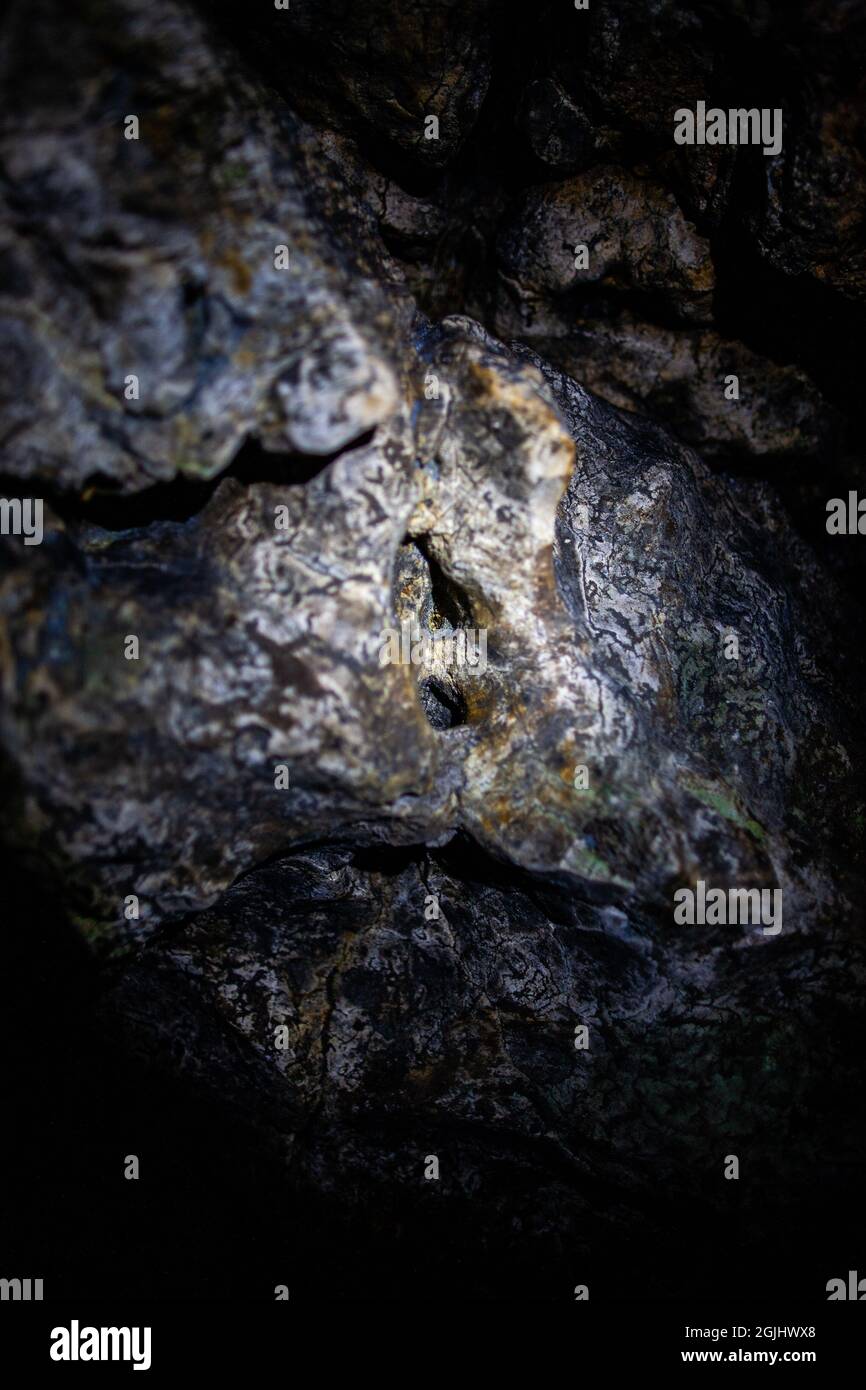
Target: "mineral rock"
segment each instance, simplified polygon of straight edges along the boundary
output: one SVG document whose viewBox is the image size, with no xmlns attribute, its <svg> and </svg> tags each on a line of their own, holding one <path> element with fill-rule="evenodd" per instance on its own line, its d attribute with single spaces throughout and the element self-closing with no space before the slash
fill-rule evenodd
<svg viewBox="0 0 866 1390">
<path fill-rule="evenodd" d="M 3 534 L 0 540 L 0 747 L 6 844 L 89 946 L 101 1057 L 143 1055 L 163 1085 L 248 1125 L 260 1177 L 266 1151 L 277 1163 L 264 1223 L 289 1248 L 284 1196 L 381 1244 L 383 1267 L 413 1221 L 457 1279 L 465 1233 L 486 1266 L 473 1291 L 494 1286 L 503 1249 L 535 1289 L 540 1261 L 556 1257 L 574 1284 L 589 1257 L 683 1291 L 696 1241 L 731 1230 L 725 1155 L 743 1157 L 738 1248 L 789 1261 L 824 1180 L 848 1202 L 863 1151 L 862 1119 L 850 1111 L 862 1074 L 862 617 L 851 591 L 858 537 L 827 537 L 823 501 L 861 484 L 860 390 L 841 330 L 862 338 L 862 153 L 857 136 L 861 21 L 846 34 L 824 0 L 789 21 L 772 5 L 545 6 L 515 19 L 488 2 L 186 6 L 178 0 L 31 0 L 0 19 L 0 305 Z M 675 108 L 754 100 L 786 114 L 782 152 L 673 144 Z M 779 934 L 756 921 L 677 923 L 674 895 L 697 886 L 780 895 Z M 29 546 L 8 522 L 21 499 L 44 502 L 44 539 Z M 351 1278 L 328 1250 L 328 1288 Z"/>
<path fill-rule="evenodd" d="M 796 368 L 778 365 L 739 342 L 726 340 L 711 329 L 667 329 L 624 312 L 579 319 L 551 316 L 542 321 L 539 332 L 526 333 L 527 341 L 604 399 L 628 411 L 644 411 L 671 425 L 706 457 L 815 457 L 832 442 L 833 413 L 806 373 Z M 732 394 L 731 381 L 736 382 L 736 395 Z"/>
<path fill-rule="evenodd" d="M 436 843 L 459 828 L 516 865 L 608 892 L 659 897 L 702 864 L 746 882 L 793 874 L 805 921 L 820 890 L 786 844 L 805 771 L 791 753 L 803 746 L 822 764 L 833 804 L 845 783 L 845 747 L 825 731 L 833 699 L 810 599 L 819 578 L 799 553 L 799 593 L 773 579 L 797 545 L 766 497 L 742 497 L 659 430 L 624 417 L 523 349 L 515 357 L 470 320 L 451 319 L 420 334 L 415 378 L 435 376 L 440 395 L 396 414 L 369 443 L 343 453 L 301 486 L 225 481 L 191 520 L 111 533 L 89 525 L 56 531 L 44 547 L 25 553 L 2 592 L 7 704 L 0 727 L 15 770 L 29 833 L 60 856 L 71 879 L 98 887 L 99 910 L 118 924 L 129 892 L 146 900 L 145 921 L 206 903 L 259 858 L 326 835 L 370 841 Z M 431 672 L 409 665 L 380 665 L 382 634 L 408 612 L 394 592 L 403 542 L 421 551 L 441 624 L 487 633 L 487 670 L 455 669 L 446 728 L 426 718 L 421 696 Z M 831 807 L 810 795 L 814 842 Z M 416 586 L 414 618 L 433 621 L 422 587 Z M 140 659 L 124 660 L 126 635 L 138 636 Z M 574 767 L 589 768 L 589 788 L 575 791 Z M 729 634 L 741 645 L 735 662 L 724 656 Z M 275 766 L 288 768 L 289 788 L 275 786 Z"/>
<path fill-rule="evenodd" d="M 601 166 L 563 183 L 529 191 L 514 215 L 514 221 L 503 229 L 498 245 L 504 276 L 529 293 L 555 295 L 598 281 L 660 297 L 677 317 L 697 323 L 711 318 L 714 275 L 709 245 L 684 218 L 672 195 L 657 186 L 614 166 Z M 578 247 L 587 249 L 586 267 L 582 263 Z"/>
<path fill-rule="evenodd" d="M 75 490 L 106 479 L 128 491 L 176 476 L 211 478 L 227 466 L 251 432 L 276 451 L 329 454 L 369 430 L 393 410 L 398 393 L 386 343 L 391 330 L 381 292 L 331 252 L 329 234 L 304 196 L 297 119 L 236 70 L 196 16 L 158 0 L 146 19 L 135 0 L 118 0 L 113 19 L 130 41 L 119 53 L 107 30 L 74 24 L 57 46 L 50 0 L 9 13 L 2 60 L 10 94 L 0 124 L 0 160 L 5 174 L 2 198 L 2 345 L 11 366 L 0 389 L 6 423 L 4 473 Z M 139 139 L 124 139 L 126 113 L 138 113 Z"/>
</svg>

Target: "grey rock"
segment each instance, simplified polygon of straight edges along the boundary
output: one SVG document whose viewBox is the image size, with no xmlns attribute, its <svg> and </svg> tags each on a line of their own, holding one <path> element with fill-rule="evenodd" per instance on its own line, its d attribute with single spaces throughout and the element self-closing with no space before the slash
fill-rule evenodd
<svg viewBox="0 0 866 1390">
<path fill-rule="evenodd" d="M 518 122 L 536 158 L 558 173 L 575 172 L 602 158 L 615 159 L 623 143 L 617 131 L 596 125 L 588 113 L 571 99 L 555 77 L 547 77 L 534 80 L 524 91 Z"/>
<path fill-rule="evenodd" d="M 675 1236 L 677 1208 L 700 1209 L 705 1223 L 730 1220 L 722 1155 L 747 1154 L 748 1184 L 739 1199 L 756 1251 L 774 1225 L 779 1188 L 808 1204 L 811 1186 L 857 1162 L 863 1125 L 854 1117 L 838 1132 L 858 1063 L 842 1041 L 862 1026 L 863 947 L 842 930 L 825 937 L 818 956 L 801 938 L 767 942 L 743 929 L 678 928 L 502 877 L 477 854 L 398 855 L 371 868 L 350 851 L 331 848 L 298 854 L 250 874 L 185 929 L 139 953 L 104 997 L 102 1013 L 152 1064 L 167 1067 L 254 1121 L 284 1155 L 286 1190 L 322 1196 L 359 1219 L 369 1208 L 427 1213 L 436 1221 L 466 1199 L 473 1245 L 493 1228 L 507 1250 L 531 1239 L 563 1244 L 573 1265 L 592 1268 L 636 1226 L 648 1233 L 658 1251 Z M 813 1040 L 828 1008 L 836 1025 L 819 1050 Z M 438 1181 L 424 1181 L 430 1154 L 439 1160 Z M 834 1133 L 831 1155 L 821 1138 Z"/>
<path fill-rule="evenodd" d="M 541 333 L 526 333 L 527 342 L 597 394 L 625 410 L 649 413 L 671 425 L 706 458 L 729 458 L 737 454 L 753 458 L 816 458 L 833 440 L 834 414 L 804 371 L 772 362 L 739 342 L 726 340 L 711 329 L 670 329 L 642 320 L 625 311 L 608 315 L 543 321 Z M 726 395 L 732 376 L 736 376 L 739 395 L 735 400 Z"/>
<path fill-rule="evenodd" d="M 658 295 L 683 321 L 704 322 L 711 318 L 714 274 L 709 245 L 682 214 L 671 194 L 649 181 L 614 166 L 600 166 L 561 183 L 528 191 L 499 236 L 498 250 L 503 272 L 518 301 L 517 316 L 533 322 L 533 298 L 554 296 L 596 283 Z M 576 248 L 583 245 L 589 251 L 586 269 L 576 263 Z"/>
<path fill-rule="evenodd" d="M 458 828 L 513 865 L 595 889 L 608 899 L 668 900 L 672 886 L 710 868 L 730 882 L 784 880 L 805 923 L 835 898 L 818 851 L 845 787 L 848 753 L 827 724 L 839 708 L 827 673 L 826 638 L 809 611 L 819 576 L 801 550 L 799 594 L 774 579 L 797 545 L 767 496 L 740 497 L 663 432 L 617 413 L 523 348 L 514 356 L 470 320 L 455 319 L 421 333 L 414 381 L 437 379 L 439 398 L 408 403 L 370 443 L 341 455 L 303 486 L 225 481 L 194 519 L 116 535 L 86 526 L 25 553 L 0 593 L 7 700 L 0 731 L 15 769 L 28 832 L 77 879 L 98 887 L 99 913 L 123 931 L 122 900 L 137 891 L 150 928 L 170 913 L 203 906 L 257 859 L 324 836 L 383 843 L 438 842 Z M 381 666 L 382 634 L 410 612 L 432 632 L 431 593 L 439 609 L 434 624 L 486 632 L 487 670 L 460 664 L 447 674 L 446 704 L 457 720 L 425 719 L 434 671 L 422 664 Z M 805 777 L 796 750 L 805 746 L 825 770 L 828 800 L 808 794 L 814 862 L 803 864 L 793 846 Z M 429 567 L 423 584 L 404 582 L 405 537 Z M 730 631 L 742 642 L 740 660 L 726 661 L 722 645 Z M 124 660 L 124 636 L 139 636 L 141 659 Z M 589 767 L 588 791 L 573 788 L 575 765 Z M 274 767 L 289 766 L 291 788 L 275 789 Z"/>
<path fill-rule="evenodd" d="M 0 255 L 15 268 L 0 297 L 0 340 L 10 369 L 3 373 L 4 469 L 7 475 L 41 478 L 66 490 L 105 480 L 127 491 L 182 475 L 209 479 L 224 469 L 247 437 L 255 433 L 267 448 L 329 455 L 388 416 L 397 401 L 395 373 L 386 345 L 393 330 L 382 293 L 333 251 L 328 230 L 305 195 L 300 123 L 252 80 L 241 75 L 196 15 L 171 4 L 118 0 L 109 11 L 121 37 L 119 55 L 103 28 L 74 25 L 62 53 L 55 50 L 52 23 L 61 21 L 49 0 L 32 7 L 12 6 L 5 19 L 2 40 L 3 77 L 13 95 L 0 122 L 0 160 L 4 173 Z M 125 116 L 137 113 L 141 139 L 124 139 Z M 49 84 L 31 48 L 45 44 Z M 289 269 L 276 269 L 276 247 L 288 247 Z M 138 377 L 138 399 L 126 399 L 129 375 Z"/>
<path fill-rule="evenodd" d="M 439 1239 L 443 1210 L 482 1245 L 490 1231 L 530 1263 L 558 1248 L 569 1270 L 597 1253 L 650 1267 L 698 1213 L 728 1238 L 723 1156 L 749 1151 L 738 1210 L 758 1252 L 801 1237 L 790 1210 L 814 1212 L 816 1183 L 850 1189 L 864 1134 L 852 1104 L 862 1073 L 862 750 L 855 608 L 796 530 L 771 483 L 720 472 L 736 453 L 758 473 L 798 459 L 819 514 L 834 462 L 818 359 L 837 330 L 809 300 L 790 346 L 758 321 L 779 275 L 797 296 L 818 281 L 833 306 L 859 292 L 857 113 L 835 9 L 822 1 L 790 23 L 815 41 L 818 101 L 796 106 L 780 163 L 750 151 L 673 149 L 672 112 L 753 75 L 784 21 L 773 6 L 634 3 L 523 14 L 516 54 L 504 43 L 511 17 L 492 5 L 292 0 L 290 10 L 136 0 L 13 3 L 1 19 L 0 426 L 5 494 L 45 496 L 44 543 L 0 538 L 0 748 L 5 840 L 54 892 L 98 958 L 100 1039 L 140 1049 L 149 1066 L 251 1122 L 255 1152 L 280 1158 L 266 1229 L 290 1191 L 379 1233 L 389 1259 L 405 1212 L 420 1213 Z M 674 892 L 696 884 L 782 891 L 782 929 L 674 923 Z M 848 400 L 845 468 L 859 479 L 859 415 Z M 801 76 L 797 46 L 779 48 L 786 94 Z M 739 410 L 724 408 L 720 377 L 741 377 Z M 484 637 L 484 662 L 454 659 L 460 643 Z M 382 660 L 408 630 L 414 661 Z M 442 1159 L 440 1184 L 422 1178 L 429 1153 Z M 140 141 L 122 138 L 128 113 L 140 116 Z M 440 140 L 424 140 L 425 116 L 439 117 Z M 128 373 L 140 376 L 140 399 L 123 397 Z M 579 242 L 590 246 L 589 270 L 573 267 Z"/>
<path fill-rule="evenodd" d="M 431 7 L 418 0 L 396 4 L 391 0 L 373 0 L 362 7 L 349 0 L 293 0 L 287 10 L 252 12 L 231 2 L 217 7 L 235 38 L 268 73 L 282 95 L 318 125 L 333 126 L 386 148 L 410 168 L 435 171 L 450 163 L 475 123 L 488 88 L 491 72 L 491 21 L 496 9 L 491 0 L 443 0 Z M 439 121 L 437 138 L 428 138 L 424 124 L 430 115 Z"/>
<path fill-rule="evenodd" d="M 759 251 L 774 268 L 789 276 L 805 275 L 847 298 L 862 303 L 866 292 L 866 249 L 864 245 L 863 210 L 866 199 L 866 162 L 857 141 L 863 118 L 855 92 L 840 93 L 833 79 L 825 79 L 822 105 L 794 115 L 782 153 L 767 162 L 760 209 L 747 220 Z"/>
</svg>

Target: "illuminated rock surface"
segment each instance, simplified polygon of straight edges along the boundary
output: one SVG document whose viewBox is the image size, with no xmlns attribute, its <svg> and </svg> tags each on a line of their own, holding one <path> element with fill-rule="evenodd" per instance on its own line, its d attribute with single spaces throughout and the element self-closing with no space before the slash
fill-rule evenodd
<svg viewBox="0 0 866 1390">
<path fill-rule="evenodd" d="M 119 1045 L 249 1123 L 298 1201 L 325 1200 L 387 1244 L 388 1213 L 414 1192 L 419 1223 L 472 1219 L 478 1246 L 580 1259 L 670 1230 L 667 1200 L 690 1203 L 677 1231 L 684 1250 L 696 1213 L 725 1227 L 724 1155 L 752 1164 L 743 1218 L 758 1248 L 829 1171 L 843 1187 L 862 1147 L 862 1122 L 849 1114 L 862 1018 L 861 735 L 855 537 L 828 549 L 823 502 L 864 477 L 849 363 L 832 334 L 862 321 L 854 207 L 863 176 L 846 100 L 854 70 L 831 21 L 812 6 L 820 102 L 792 115 L 785 149 L 756 193 L 754 150 L 680 150 L 669 141 L 673 108 L 713 95 L 715 36 L 689 7 L 656 5 L 649 26 L 626 4 L 615 27 L 595 6 L 581 43 L 563 55 L 560 16 L 542 15 L 531 63 L 518 62 L 496 6 L 405 7 L 300 4 L 242 22 L 235 6 L 184 8 L 167 0 L 110 0 L 73 15 L 46 0 L 12 8 L 2 24 L 0 323 L 4 495 L 46 498 L 43 545 L 1 540 L 0 665 L 7 842 L 44 876 L 100 962 L 98 1015 Z M 673 892 L 702 879 L 716 886 L 783 889 L 784 927 L 674 925 Z M 384 635 L 406 622 L 428 637 L 484 633 L 485 666 L 380 663 Z M 776 32 L 734 8 L 729 55 L 742 40 L 755 66 Z M 771 329 L 782 275 L 803 317 Z M 440 1156 L 441 1182 L 423 1181 L 426 1155 Z M 590 271 L 574 269 L 575 244 L 590 246 Z M 740 401 L 722 395 L 729 371 L 741 379 Z M 141 138 L 123 139 L 131 111 Z"/>
</svg>

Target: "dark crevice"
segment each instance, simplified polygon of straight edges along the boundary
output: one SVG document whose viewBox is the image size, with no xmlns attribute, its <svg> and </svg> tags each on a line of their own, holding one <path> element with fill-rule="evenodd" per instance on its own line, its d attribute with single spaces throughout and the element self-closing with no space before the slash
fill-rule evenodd
<svg viewBox="0 0 866 1390">
<path fill-rule="evenodd" d="M 829 402 L 849 412 L 862 375 L 858 353 L 850 351 L 850 344 L 862 342 L 866 325 L 866 313 L 861 305 L 851 302 L 806 274 L 794 276 L 778 271 L 757 256 L 739 227 L 725 228 L 713 244 L 716 269 L 715 313 L 717 330 L 721 336 L 740 340 L 756 352 L 781 365 L 794 363 L 809 375 Z"/>
<path fill-rule="evenodd" d="M 432 678 L 426 678 L 419 683 L 419 692 L 423 708 L 428 721 L 434 728 L 442 730 L 465 724 L 467 717 L 467 707 L 464 699 L 458 690 Z"/>
<path fill-rule="evenodd" d="M 448 877 L 466 886 L 467 890 L 482 888 L 497 890 L 505 894 L 521 893 L 548 921 L 570 927 L 586 920 L 593 909 L 594 901 L 583 895 L 573 879 L 558 875 L 540 876 L 492 853 L 467 832 L 460 830 L 444 846 L 429 852 L 430 861 L 436 863 Z"/>
<path fill-rule="evenodd" d="M 429 573 L 434 611 L 443 619 L 453 627 L 467 627 L 473 625 L 472 605 L 468 595 L 455 580 L 446 574 L 440 563 L 431 552 L 428 537 L 423 535 L 407 537 L 405 543 L 410 542 L 415 545 L 425 562 Z"/>
<path fill-rule="evenodd" d="M 246 439 L 229 467 L 212 479 L 202 480 L 178 477 L 131 494 L 123 494 L 112 488 L 110 480 L 99 475 L 90 480 L 79 496 L 60 491 L 54 484 L 38 478 L 26 479 L 0 475 L 0 497 L 41 498 L 68 525 L 91 524 L 110 531 L 127 531 L 166 521 L 185 522 L 200 513 L 224 479 L 231 478 L 247 486 L 263 482 L 283 487 L 304 486 L 321 474 L 335 459 L 369 444 L 375 432 L 372 428 L 342 449 L 325 456 L 296 453 L 273 453 L 265 450 L 257 439 Z"/>
<path fill-rule="evenodd" d="M 395 877 L 414 864 L 424 862 L 428 852 L 424 845 L 412 844 L 405 846 L 369 846 L 358 848 L 352 855 L 352 865 L 364 873 L 374 873 L 386 877 Z"/>
<path fill-rule="evenodd" d="M 449 577 L 432 554 L 426 537 L 406 535 L 397 554 L 393 581 L 395 608 L 402 622 L 410 621 L 418 627 L 412 630 L 411 640 L 427 637 L 443 641 L 439 653 L 446 658 L 433 675 L 426 669 L 417 671 L 417 690 L 426 718 L 433 728 L 442 731 L 467 723 L 468 707 L 459 687 L 459 668 L 448 669 L 447 653 L 450 635 L 472 627 L 471 602 L 462 587 Z"/>
</svg>

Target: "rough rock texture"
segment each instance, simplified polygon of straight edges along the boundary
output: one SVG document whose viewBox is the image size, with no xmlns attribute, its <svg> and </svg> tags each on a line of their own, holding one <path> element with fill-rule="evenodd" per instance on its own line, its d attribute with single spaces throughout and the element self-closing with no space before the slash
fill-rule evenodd
<svg viewBox="0 0 866 1390">
<path fill-rule="evenodd" d="M 834 414 L 807 374 L 795 367 L 778 365 L 739 342 L 725 340 L 708 328 L 691 332 L 661 327 L 623 312 L 570 320 L 546 317 L 526 336 L 533 346 L 605 399 L 626 410 L 677 418 L 680 434 L 699 449 L 704 457 L 801 457 L 809 460 L 832 446 Z M 731 377 L 736 377 L 737 397 L 730 395 Z"/>
<path fill-rule="evenodd" d="M 295 0 L 278 14 L 266 5 L 250 12 L 231 0 L 218 0 L 217 5 L 202 4 L 202 12 L 218 16 L 229 32 L 267 73 L 281 94 L 319 123 L 347 129 L 366 144 L 373 141 L 409 169 L 438 168 L 452 160 L 475 123 L 490 82 L 492 0 L 442 0 L 434 6 L 415 0 L 396 6 L 378 1 L 361 6 L 346 0 Z M 435 139 L 424 126 L 428 116 L 439 121 Z"/>
<path fill-rule="evenodd" d="M 464 1211 L 466 1244 L 494 1230 L 509 1256 L 533 1233 L 546 1236 L 545 1257 L 592 1270 L 638 1226 L 656 1247 L 684 1240 L 681 1210 L 698 1211 L 704 1232 L 730 1219 L 730 1194 L 723 1182 L 706 1182 L 725 1153 L 749 1154 L 750 1184 L 737 1208 L 755 1250 L 776 1233 L 781 1198 L 808 1203 L 816 1174 L 843 1182 L 862 1149 L 862 1122 L 850 1113 L 843 1134 L 836 1131 L 838 1113 L 848 1111 L 860 1064 L 850 1048 L 862 1021 L 863 950 L 833 931 L 805 979 L 795 942 L 732 941 L 727 927 L 690 935 L 527 882 L 506 884 L 480 856 L 396 856 L 371 870 L 349 850 L 297 854 L 249 876 L 162 949 L 147 951 L 107 998 L 105 1011 L 149 1058 L 181 1059 L 198 1085 L 246 1113 L 253 1102 L 263 1130 L 281 1135 L 289 1191 L 325 1194 L 338 1211 L 364 1200 L 373 1226 L 386 1223 L 395 1195 L 411 1196 L 418 1220 L 440 1221 L 443 1205 Z M 812 1042 L 815 997 L 833 997 L 836 1020 L 817 1069 Z M 440 1182 L 422 1180 L 428 1154 L 440 1157 Z M 575 1028 L 589 1027 L 589 1049 L 575 1052 Z M 438 898 L 438 918 L 424 917 L 432 893 Z M 665 1275 L 655 1297 L 679 1287 Z M 738 1287 L 752 1290 L 745 1269 Z"/>
<path fill-rule="evenodd" d="M 526 89 L 518 119 L 519 126 L 537 159 L 552 171 L 561 173 L 578 170 L 609 153 L 614 153 L 623 145 L 616 129 L 596 125 L 584 110 L 571 99 L 556 78 L 546 77 L 532 81 Z"/>
<path fill-rule="evenodd" d="M 689 1282 L 676 1253 L 704 1218 L 723 1234 L 735 1199 L 720 1175 L 726 1153 L 742 1155 L 740 1250 L 791 1253 L 790 1210 L 822 1228 L 815 1184 L 831 1180 L 843 1206 L 863 1151 L 862 1122 L 848 1113 L 862 1073 L 862 617 L 852 595 L 860 537 L 827 539 L 824 503 L 864 478 L 860 397 L 840 329 L 862 330 L 860 17 L 844 31 L 826 5 L 805 6 L 785 47 L 781 9 L 657 3 L 503 16 L 494 5 L 292 4 L 288 11 L 121 0 L 12 4 L 0 24 L 0 293 L 2 496 L 45 498 L 45 541 L 0 538 L 0 730 L 6 842 L 35 871 L 94 952 L 106 1049 L 127 1049 L 245 1123 L 278 1163 L 273 1200 L 326 1201 L 385 1245 L 406 1222 L 441 1223 L 526 1260 L 626 1260 L 631 1246 L 669 1241 L 668 1293 Z M 727 98 L 786 108 L 784 153 L 673 146 L 673 110 Z M 783 928 L 675 925 L 673 892 L 696 884 L 783 890 Z M 405 625 L 427 641 L 415 664 L 382 661 L 383 645 Z M 445 661 L 440 644 L 484 633 L 484 665 Z M 422 1179 L 428 1154 L 442 1161 L 439 1184 Z M 724 398 L 727 374 L 740 376 L 740 400 Z M 812 53 L 816 86 L 799 90 Z"/>
<path fill-rule="evenodd" d="M 208 478 L 223 470 L 253 430 L 267 449 L 327 455 L 364 433 L 393 411 L 398 391 L 385 344 L 393 335 L 381 294 L 332 250 L 328 231 L 305 199 L 296 120 L 238 72 L 229 55 L 207 39 L 196 16 L 159 4 L 148 21 L 135 4 L 117 6 L 117 23 L 128 26 L 128 49 L 110 26 L 73 26 L 59 50 L 48 19 L 55 7 L 43 0 L 35 6 L 12 6 L 1 57 L 8 96 L 0 129 L 2 188 L 3 397 L 5 473 L 78 489 L 105 477 L 128 491 L 181 475 Z M 126 114 L 136 113 L 143 129 L 139 140 L 123 138 Z M 276 251 L 288 248 L 288 269 L 278 269 Z M 136 399 L 128 396 L 130 373 L 138 379 Z"/>
<path fill-rule="evenodd" d="M 418 372 L 436 376 L 440 398 L 416 403 L 415 433 L 400 414 L 368 444 L 342 454 L 302 487 L 226 481 L 193 519 L 114 534 L 93 526 L 59 531 L 15 568 L 2 593 L 7 700 L 2 724 L 27 833 L 97 894 L 88 916 L 123 924 L 124 898 L 137 892 L 150 926 L 171 912 L 202 906 L 259 858 L 326 834 L 397 843 L 439 841 L 459 828 L 518 865 L 625 892 L 656 892 L 709 866 L 733 880 L 813 875 L 785 841 L 796 829 L 800 787 L 808 780 L 813 858 L 831 839 L 850 760 L 829 679 L 826 637 L 812 616 L 817 576 L 801 553 L 798 586 L 781 591 L 772 573 L 797 545 L 768 500 L 751 489 L 741 497 L 653 427 L 630 423 L 561 374 L 512 357 L 472 321 L 448 320 L 422 335 Z M 406 664 L 379 665 L 383 632 L 422 608 L 394 610 L 393 583 L 399 548 L 411 536 L 454 607 L 452 626 L 487 631 L 488 670 L 456 669 L 457 726 L 438 730 L 425 718 L 418 689 L 429 673 Z M 831 888 L 812 883 L 797 910 L 807 913 Z M 827 778 L 828 803 L 811 791 L 815 767 Z M 735 664 L 722 651 L 730 632 L 743 646 Z M 139 660 L 122 657 L 127 634 L 140 639 Z M 577 765 L 588 768 L 589 788 L 575 791 Z M 289 788 L 274 786 L 279 765 L 289 768 Z"/>
<path fill-rule="evenodd" d="M 688 321 L 705 321 L 711 310 L 713 272 L 708 243 L 687 223 L 671 194 L 616 167 L 601 166 L 590 173 L 558 184 L 551 189 L 531 190 L 516 213 L 514 226 L 504 228 L 498 247 L 506 279 L 531 292 L 563 293 L 579 285 L 603 281 L 649 294 L 658 293 L 672 313 Z M 589 263 L 586 269 L 576 266 L 576 249 L 581 246 L 587 249 Z"/>
</svg>

